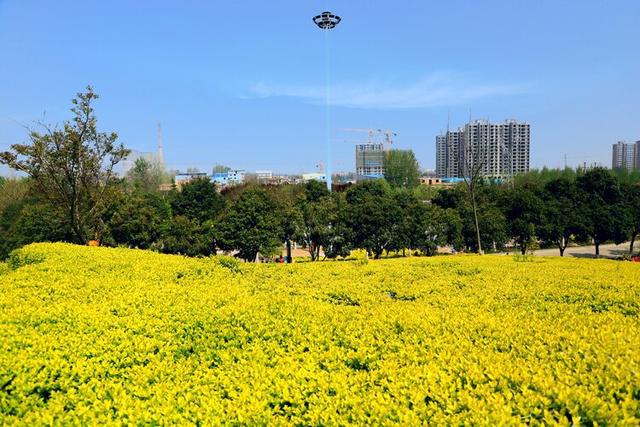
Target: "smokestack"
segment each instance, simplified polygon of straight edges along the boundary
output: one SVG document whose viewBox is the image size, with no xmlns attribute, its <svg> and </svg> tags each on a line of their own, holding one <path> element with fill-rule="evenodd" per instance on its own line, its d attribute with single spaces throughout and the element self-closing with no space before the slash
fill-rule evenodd
<svg viewBox="0 0 640 427">
<path fill-rule="evenodd" d="M 164 166 L 164 154 L 163 137 L 162 132 L 161 125 L 159 122 L 157 125 L 157 154 L 158 160 L 161 166 Z"/>
</svg>

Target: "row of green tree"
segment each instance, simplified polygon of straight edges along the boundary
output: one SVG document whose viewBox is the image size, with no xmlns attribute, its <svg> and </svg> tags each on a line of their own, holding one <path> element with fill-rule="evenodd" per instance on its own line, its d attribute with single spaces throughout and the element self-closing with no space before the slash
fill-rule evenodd
<svg viewBox="0 0 640 427">
<path fill-rule="evenodd" d="M 361 248 L 377 258 L 387 251 L 417 251 L 431 256 L 441 246 L 472 252 L 497 251 L 514 244 L 524 253 L 536 245 L 556 246 L 562 254 L 570 242 L 594 242 L 597 254 L 603 242 L 634 241 L 640 232 L 640 188 L 635 181 L 603 169 L 532 172 L 505 183 L 474 179 L 449 189 L 431 192 L 417 186 L 417 163 L 411 152 L 392 153 L 386 160 L 387 179 L 360 182 L 343 192 L 329 193 L 322 182 L 266 187 L 251 185 L 234 187 L 221 191 L 207 179 L 196 180 L 177 190 L 159 192 L 160 170 L 140 159 L 125 179 L 114 174 L 114 167 L 128 155 L 128 150 L 116 143 L 118 135 L 98 132 L 92 103 L 98 97 L 90 88 L 73 100 L 73 118 L 60 127 L 41 126 L 39 130 L 30 132 L 28 143 L 13 145 L 9 151 L 0 154 L 0 161 L 23 174 L 23 179 L 0 180 L 0 257 L 6 257 L 10 251 L 24 244 L 37 241 L 68 241 L 84 244 L 93 239 L 104 245 L 120 245 L 194 256 L 207 256 L 219 250 L 231 252 L 246 260 L 255 260 L 258 253 L 266 256 L 280 255 L 284 244 L 289 255 L 293 243 L 306 247 L 313 260 L 347 255 L 353 249 Z"/>
<path fill-rule="evenodd" d="M 351 249 L 362 248 L 377 258 L 386 251 L 418 251 L 427 255 L 433 255 L 438 247 L 447 246 L 466 251 L 499 251 L 510 245 L 517 246 L 522 253 L 535 246 L 556 247 L 561 255 L 571 242 L 593 242 L 598 255 L 601 243 L 630 241 L 630 251 L 640 231 L 640 185 L 621 183 L 609 170 L 594 169 L 570 178 L 562 176 L 548 181 L 516 185 L 482 182 L 477 189 L 477 228 L 468 193 L 463 185 L 439 191 L 428 200 L 421 191 L 392 187 L 384 180 L 364 181 L 340 193 L 329 193 L 323 183 L 313 181 L 306 184 L 263 187 L 252 185 L 235 187 L 221 192 L 207 179 L 194 180 L 179 191 L 161 192 L 148 185 L 149 174 L 143 173 L 119 182 L 94 225 L 80 236 L 74 231 L 70 214 L 35 191 L 34 178 L 0 181 L 0 256 L 5 257 L 15 248 L 33 241 L 68 241 L 86 244 L 85 236 L 96 238 L 104 245 L 120 245 L 194 256 L 215 254 L 218 250 L 229 251 L 246 260 L 254 260 L 259 252 L 266 256 L 282 254 L 283 244 L 289 251 L 294 243 L 308 249 L 310 257 L 314 260 L 348 255 Z"/>
<path fill-rule="evenodd" d="M 465 240 L 465 244 L 468 249 L 476 251 L 480 248 L 499 250 L 510 244 L 518 247 L 523 254 L 529 249 L 539 246 L 546 247 L 557 247 L 561 256 L 570 243 L 595 244 L 595 254 L 599 256 L 601 244 L 607 242 L 620 243 L 630 241 L 630 252 L 640 231 L 640 187 L 638 183 L 621 181 L 616 173 L 602 168 L 597 168 L 586 171 L 550 171 L 546 179 L 541 179 L 538 171 L 517 177 L 513 183 L 504 184 L 481 182 L 477 191 L 479 241 Z M 471 218 L 472 214 L 465 187 L 461 186 L 455 189 L 439 192 L 432 201 L 444 208 L 455 208 L 465 218 Z M 468 219 L 466 228 L 476 228 Z"/>
</svg>

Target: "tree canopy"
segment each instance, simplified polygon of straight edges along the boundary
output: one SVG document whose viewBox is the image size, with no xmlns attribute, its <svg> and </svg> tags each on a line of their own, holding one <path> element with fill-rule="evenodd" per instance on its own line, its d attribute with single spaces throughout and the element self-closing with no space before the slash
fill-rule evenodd
<svg viewBox="0 0 640 427">
<path fill-rule="evenodd" d="M 225 204 L 225 200 L 218 192 L 215 184 L 207 178 L 197 178 L 188 183 L 183 186 L 181 191 L 175 193 L 171 202 L 171 206 L 175 215 L 183 216 L 201 223 L 214 219 L 224 208 Z"/>
<path fill-rule="evenodd" d="M 117 142 L 117 133 L 102 133 L 97 130 L 97 120 L 94 113 L 93 102 L 99 98 L 89 85 L 84 93 L 79 93 L 72 101 L 73 119 L 64 122 L 62 128 L 54 127 L 40 123 L 41 131 L 31 130 L 29 134 L 30 142 L 25 144 L 12 144 L 10 151 L 0 153 L 0 162 L 28 175 L 37 191 L 49 201 L 54 208 L 63 210 L 78 243 L 85 243 L 90 239 L 100 240 L 104 227 L 102 215 L 112 199 L 117 179 L 114 173 L 114 167 L 130 152 Z"/>
<path fill-rule="evenodd" d="M 258 253 L 267 256 L 277 254 L 282 247 L 280 238 L 282 233 L 280 228 L 281 224 L 277 215 L 277 205 L 271 200 L 263 189 L 256 187 L 249 187 L 232 203 L 226 209 L 225 214 L 217 225 L 217 234 L 220 247 L 225 250 L 237 250 L 240 257 L 247 261 L 254 261 Z"/>
<path fill-rule="evenodd" d="M 419 164 L 412 150 L 400 150 L 394 149 L 386 153 L 384 163 L 384 176 L 386 181 L 394 188 L 413 188 L 419 185 L 420 181 L 420 171 Z"/>
</svg>

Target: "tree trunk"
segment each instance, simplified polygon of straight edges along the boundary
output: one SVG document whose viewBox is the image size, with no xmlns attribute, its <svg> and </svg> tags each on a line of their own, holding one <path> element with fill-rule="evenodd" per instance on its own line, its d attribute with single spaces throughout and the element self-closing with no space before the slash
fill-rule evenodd
<svg viewBox="0 0 640 427">
<path fill-rule="evenodd" d="M 476 231 L 477 237 L 477 242 L 478 254 L 482 254 L 482 250 L 480 234 L 477 213 L 477 209 L 475 197 L 475 191 L 471 189 L 472 203 Z"/>
<path fill-rule="evenodd" d="M 383 251 L 383 248 L 377 246 L 374 251 L 374 259 L 379 259 Z"/>
<path fill-rule="evenodd" d="M 71 206 L 71 226 L 74 233 L 78 239 L 78 244 L 85 245 L 89 242 L 84 232 L 84 225 L 81 220 L 78 205 L 75 201 L 72 201 Z"/>
<path fill-rule="evenodd" d="M 525 244 L 521 244 L 521 253 L 523 256 L 526 255 L 526 251 L 527 247 Z"/>
<path fill-rule="evenodd" d="M 560 256 L 563 257 L 565 249 L 566 249 L 566 241 L 564 236 L 562 236 L 560 241 L 558 243 L 558 247 L 560 252 Z"/>
<path fill-rule="evenodd" d="M 633 255 L 634 247 L 635 240 L 637 235 L 636 233 L 633 233 L 631 237 L 630 246 L 629 254 L 632 255 Z"/>
<path fill-rule="evenodd" d="M 596 258 L 599 258 L 600 254 L 600 247 L 599 249 L 600 244 L 598 240 L 594 240 L 595 248 L 595 252 Z"/>
<path fill-rule="evenodd" d="M 291 263 L 292 261 L 292 255 L 291 240 L 287 238 L 286 245 L 287 263 Z"/>
<path fill-rule="evenodd" d="M 75 236 L 78 239 L 77 244 L 88 244 L 80 228 L 76 217 L 76 213 L 75 204 L 72 203 L 69 211 L 70 221 L 70 226 Z"/>
</svg>

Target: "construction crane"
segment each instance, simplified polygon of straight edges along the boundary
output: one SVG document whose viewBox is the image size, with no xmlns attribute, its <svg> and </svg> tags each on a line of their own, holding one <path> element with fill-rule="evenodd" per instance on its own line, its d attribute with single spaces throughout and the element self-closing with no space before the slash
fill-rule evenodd
<svg viewBox="0 0 640 427">
<path fill-rule="evenodd" d="M 351 132 L 358 132 L 367 133 L 369 137 L 367 143 L 372 144 L 376 142 L 376 135 L 381 135 L 383 143 L 385 144 L 385 151 L 389 151 L 393 142 L 392 136 L 393 137 L 397 136 L 397 133 L 387 129 L 358 128 L 346 128 L 340 130 L 344 131 Z"/>
<path fill-rule="evenodd" d="M 375 129 L 355 128 L 345 128 L 340 130 L 350 132 L 360 132 L 367 133 L 369 137 L 368 142 L 369 144 L 374 143 L 374 137 L 377 130 Z"/>
<path fill-rule="evenodd" d="M 380 129 L 376 130 L 380 133 L 384 135 L 385 147 L 385 151 L 389 152 L 392 144 L 393 144 L 392 135 L 394 138 L 398 134 L 388 129 L 384 130 Z"/>
</svg>

